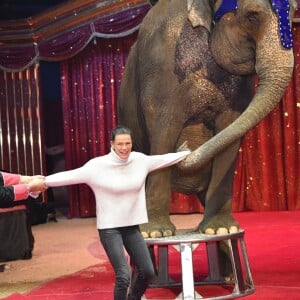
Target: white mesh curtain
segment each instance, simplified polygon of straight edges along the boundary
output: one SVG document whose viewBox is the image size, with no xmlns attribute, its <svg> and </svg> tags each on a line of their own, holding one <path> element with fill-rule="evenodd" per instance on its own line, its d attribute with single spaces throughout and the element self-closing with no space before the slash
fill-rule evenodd
<svg viewBox="0 0 300 300">
<path fill-rule="evenodd" d="M 0 116 L 1 120 L 0 125 L 0 169 L 5 171 L 30 175 L 41 174 L 45 174 L 44 152 L 43 137 L 42 133 L 41 106 L 39 82 L 39 65 L 36 64 L 24 70 L 16 72 L 0 71 Z"/>
</svg>

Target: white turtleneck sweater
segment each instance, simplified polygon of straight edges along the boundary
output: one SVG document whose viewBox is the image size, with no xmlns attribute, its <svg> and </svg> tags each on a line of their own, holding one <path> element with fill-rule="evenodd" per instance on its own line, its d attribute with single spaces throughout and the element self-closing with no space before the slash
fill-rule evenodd
<svg viewBox="0 0 300 300">
<path fill-rule="evenodd" d="M 184 151 L 159 155 L 155 155 L 149 156 L 139 152 L 131 152 L 127 159 L 121 159 L 112 149 L 109 154 L 92 159 L 81 167 L 73 170 L 57 173 L 46 177 L 45 182 L 48 187 L 54 187 L 85 183 L 91 188 L 95 195 L 96 201 L 97 228 L 100 229 L 129 226 L 142 224 L 148 222 L 148 218 L 146 206 L 145 187 L 145 181 L 148 173 L 158 169 L 170 166 L 179 162 L 185 158 L 191 151 Z"/>
</svg>

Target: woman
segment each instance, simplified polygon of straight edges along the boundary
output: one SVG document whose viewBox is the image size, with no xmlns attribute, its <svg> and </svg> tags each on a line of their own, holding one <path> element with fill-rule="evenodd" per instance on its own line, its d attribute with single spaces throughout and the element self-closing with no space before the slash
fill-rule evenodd
<svg viewBox="0 0 300 300">
<path fill-rule="evenodd" d="M 139 230 L 139 225 L 148 222 L 145 192 L 145 183 L 148 173 L 158 169 L 170 166 L 184 159 L 191 152 L 189 151 L 150 156 L 137 152 L 132 152 L 132 135 L 130 129 L 120 126 L 112 130 L 111 141 L 111 150 L 109 154 L 92 159 L 80 168 L 47 176 L 45 182 L 48 187 L 85 183 L 89 185 L 95 194 L 97 223 L 100 240 L 113 267 L 116 278 L 114 293 L 114 300 L 140 299 L 154 276 L 154 269 L 148 248 Z M 131 284 L 128 298 L 127 293 L 131 278 L 131 271 L 124 252 L 123 245 L 136 267 L 137 273 L 136 279 Z"/>
<path fill-rule="evenodd" d="M 0 171 L 0 205 L 10 204 L 14 201 L 24 200 L 31 196 L 36 197 L 41 192 L 45 191 L 46 188 L 44 182 L 44 176 L 39 175 L 33 176 L 26 176 L 18 174 L 14 174 Z"/>
</svg>

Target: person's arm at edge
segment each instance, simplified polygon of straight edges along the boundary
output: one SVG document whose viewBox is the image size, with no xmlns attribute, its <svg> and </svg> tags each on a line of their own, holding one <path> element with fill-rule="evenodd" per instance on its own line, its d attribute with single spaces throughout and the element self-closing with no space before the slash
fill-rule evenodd
<svg viewBox="0 0 300 300">
<path fill-rule="evenodd" d="M 60 172 L 46 176 L 45 179 L 45 183 L 47 187 L 57 187 L 71 185 L 85 183 L 89 175 L 88 169 L 84 165 L 83 167 L 71 170 Z"/>
<path fill-rule="evenodd" d="M 4 172 L 0 172 L 0 184 L 3 186 L 9 186 L 19 184 L 21 183 L 21 176 L 20 174 L 16 174 Z"/>
<path fill-rule="evenodd" d="M 35 176 L 24 176 L 19 174 L 15 174 L 4 172 L 0 172 L 0 185 L 4 185 L 0 187 L 0 201 L 17 201 L 27 199 L 34 191 L 35 197 L 39 195 L 40 192 L 44 190 L 43 184 L 42 182 L 43 176 L 39 175 Z"/>
</svg>

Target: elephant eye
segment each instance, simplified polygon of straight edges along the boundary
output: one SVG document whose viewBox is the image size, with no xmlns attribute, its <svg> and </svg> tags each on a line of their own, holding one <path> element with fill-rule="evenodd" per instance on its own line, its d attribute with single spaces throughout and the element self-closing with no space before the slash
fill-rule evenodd
<svg viewBox="0 0 300 300">
<path fill-rule="evenodd" d="M 258 29 L 260 24 L 260 20 L 259 15 L 257 12 L 249 11 L 251 12 L 248 12 L 246 16 L 247 20 L 251 23 L 251 25 Z"/>
</svg>

